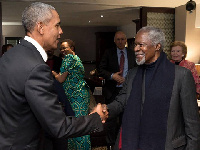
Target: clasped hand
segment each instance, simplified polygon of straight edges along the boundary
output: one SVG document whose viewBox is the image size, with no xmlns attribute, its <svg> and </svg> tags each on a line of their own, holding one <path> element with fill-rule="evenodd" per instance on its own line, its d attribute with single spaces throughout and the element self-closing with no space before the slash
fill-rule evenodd
<svg viewBox="0 0 200 150">
<path fill-rule="evenodd" d="M 97 112 L 99 114 L 103 124 L 104 123 L 105 123 L 108 117 L 108 113 L 107 106 L 104 104 L 102 104 L 98 103 L 96 107 L 95 106 L 90 114 Z"/>
<path fill-rule="evenodd" d="M 121 76 L 122 72 L 122 71 L 118 72 L 117 72 L 113 74 L 112 79 L 115 80 L 118 84 L 118 85 L 122 84 L 125 80 L 125 78 Z"/>
</svg>

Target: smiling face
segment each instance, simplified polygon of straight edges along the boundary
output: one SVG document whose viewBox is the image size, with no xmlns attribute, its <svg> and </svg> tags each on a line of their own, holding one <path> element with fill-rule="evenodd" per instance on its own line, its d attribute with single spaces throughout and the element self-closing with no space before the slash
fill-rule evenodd
<svg viewBox="0 0 200 150">
<path fill-rule="evenodd" d="M 180 62 L 183 58 L 184 54 L 183 53 L 182 47 L 180 46 L 175 46 L 171 48 L 171 59 L 175 61 L 176 62 Z"/>
<path fill-rule="evenodd" d="M 62 44 L 60 46 L 61 55 L 63 56 L 69 54 L 73 54 L 73 49 L 75 48 L 71 47 L 70 46 L 68 43 L 69 42 L 62 42 Z"/>
<path fill-rule="evenodd" d="M 136 63 L 139 65 L 145 64 L 149 64 L 156 61 L 160 55 L 160 44 L 155 45 L 157 46 L 152 45 L 151 41 L 150 40 L 149 38 L 148 40 L 148 33 L 146 32 L 141 32 L 143 31 L 139 32 L 138 32 L 135 39 L 135 45 L 134 49 L 136 57 Z"/>
<path fill-rule="evenodd" d="M 46 24 L 43 24 L 43 38 L 44 44 L 43 48 L 46 50 L 53 49 L 57 49 L 57 47 L 60 37 L 63 32 L 60 26 L 60 19 L 58 13 L 54 10 L 52 10 L 52 17 L 50 21 Z"/>
</svg>

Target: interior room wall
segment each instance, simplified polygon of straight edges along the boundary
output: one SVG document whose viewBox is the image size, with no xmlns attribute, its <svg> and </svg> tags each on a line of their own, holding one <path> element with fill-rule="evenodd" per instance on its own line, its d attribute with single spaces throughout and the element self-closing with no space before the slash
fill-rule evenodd
<svg viewBox="0 0 200 150">
<path fill-rule="evenodd" d="M 185 42 L 186 26 L 186 12 L 185 5 L 181 5 L 183 6 L 176 7 L 175 10 L 175 40 L 181 41 Z"/>
<path fill-rule="evenodd" d="M 131 23 L 130 24 L 118 27 L 117 30 L 121 30 L 122 31 L 126 34 L 127 38 L 127 39 L 132 38 L 134 38 L 136 34 L 136 24 L 133 22 Z"/>
<path fill-rule="evenodd" d="M 195 63 L 200 63 L 200 49 L 199 45 L 200 39 L 200 30 L 199 28 L 195 28 L 196 14 L 196 12 L 199 12 L 198 8 L 191 13 L 187 11 L 186 12 L 185 5 L 183 5 L 178 7 L 175 10 L 175 40 L 177 40 L 184 41 L 187 46 L 187 55 L 186 59 L 191 61 Z"/>
<path fill-rule="evenodd" d="M 78 27 L 62 26 L 63 34 L 62 36 L 61 34 L 61 40 L 68 38 L 73 40 L 74 42 L 75 40 L 76 48 L 76 53 L 80 58 L 83 61 L 92 61 L 96 59 L 96 39 L 95 32 L 115 32 L 117 29 L 117 27 Z M 5 37 L 24 37 L 25 35 L 24 29 L 23 26 L 15 25 L 17 26 L 4 25 L 2 28 L 2 40 L 4 45 L 5 43 Z M 96 65 L 94 64 L 87 64 L 83 65 L 85 66 L 86 77 L 89 77 L 89 71 L 95 69 Z M 56 50 L 55 53 L 57 55 L 59 54 L 59 50 Z"/>
<path fill-rule="evenodd" d="M 74 27 L 64 26 L 66 27 L 62 27 L 64 33 L 63 34 L 61 37 L 61 40 L 68 38 L 73 40 L 74 42 L 75 40 L 76 50 L 76 54 L 80 57 L 82 61 L 91 61 L 96 59 L 96 37 L 95 32 L 114 32 L 118 29 L 115 27 Z"/>
<path fill-rule="evenodd" d="M 5 43 L 5 37 L 23 37 L 25 36 L 25 32 L 23 26 L 21 25 L 3 25 L 2 28 L 2 41 L 4 45 Z"/>
<path fill-rule="evenodd" d="M 186 19 L 186 33 L 185 42 L 187 45 L 188 50 L 187 59 L 195 63 L 200 63 L 200 48 L 199 44 L 200 40 L 200 30 L 199 28 L 195 28 L 196 13 L 199 12 L 197 9 L 191 13 L 187 12 Z"/>
</svg>

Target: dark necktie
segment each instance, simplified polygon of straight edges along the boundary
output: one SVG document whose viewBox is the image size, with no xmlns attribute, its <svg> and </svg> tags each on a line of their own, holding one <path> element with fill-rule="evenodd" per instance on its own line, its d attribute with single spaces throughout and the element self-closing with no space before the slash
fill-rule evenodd
<svg viewBox="0 0 200 150">
<path fill-rule="evenodd" d="M 124 64 L 125 59 L 123 50 L 121 50 L 120 64 L 120 71 L 122 71 L 121 76 L 123 76 Z"/>
</svg>

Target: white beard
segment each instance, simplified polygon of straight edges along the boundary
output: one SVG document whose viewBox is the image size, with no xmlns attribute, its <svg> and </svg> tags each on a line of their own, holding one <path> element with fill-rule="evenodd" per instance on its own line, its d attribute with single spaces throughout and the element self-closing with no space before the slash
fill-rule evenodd
<svg viewBox="0 0 200 150">
<path fill-rule="evenodd" d="M 145 62 L 145 54 L 142 59 L 143 60 L 138 61 L 137 57 L 136 60 L 137 65 L 143 65 Z"/>
</svg>

